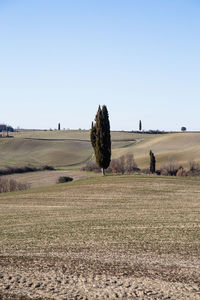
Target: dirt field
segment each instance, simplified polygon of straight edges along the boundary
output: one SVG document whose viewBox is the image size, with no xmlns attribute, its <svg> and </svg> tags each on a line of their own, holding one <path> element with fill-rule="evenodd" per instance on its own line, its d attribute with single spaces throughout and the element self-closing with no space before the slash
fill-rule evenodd
<svg viewBox="0 0 200 300">
<path fill-rule="evenodd" d="M 51 186 L 57 184 L 58 178 L 61 176 L 65 176 L 72 177 L 74 181 L 75 180 L 78 180 L 82 178 L 93 177 L 93 176 L 102 175 L 100 174 L 96 174 L 92 172 L 77 171 L 71 170 L 52 170 L 50 171 L 43 171 L 31 172 L 19 174 L 14 174 L 3 176 L 0 178 L 12 179 L 16 180 L 18 182 L 27 184 L 31 188 L 40 187 Z"/>
<path fill-rule="evenodd" d="M 130 176 L 112 176 L 88 178 L 57 186 L 33 189 L 23 192 L 0 194 L 0 299 L 154 299 L 200 299 L 200 207 L 199 179 L 140 176 Z"/>
</svg>

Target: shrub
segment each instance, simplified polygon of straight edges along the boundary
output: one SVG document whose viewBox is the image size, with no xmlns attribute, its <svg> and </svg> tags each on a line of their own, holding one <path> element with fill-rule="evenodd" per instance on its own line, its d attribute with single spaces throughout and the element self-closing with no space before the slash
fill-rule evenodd
<svg viewBox="0 0 200 300">
<path fill-rule="evenodd" d="M 128 174 L 140 171 L 140 169 L 138 168 L 136 163 L 132 154 L 128 154 L 122 156 L 117 159 L 113 159 L 110 164 L 110 165 L 106 170 L 107 173 L 115 173 Z M 86 171 L 102 172 L 99 166 L 93 161 L 89 161 L 85 166 L 81 168 L 81 170 Z"/>
<path fill-rule="evenodd" d="M 112 171 L 112 173 L 116 173 L 127 174 L 133 173 L 140 170 L 141 169 L 137 168 L 137 165 L 132 154 L 127 154 L 122 156 L 117 159 L 113 159 L 110 164 L 110 168 Z"/>
<path fill-rule="evenodd" d="M 97 164 L 93 161 L 88 161 L 85 166 L 82 167 L 81 170 L 86 171 L 102 172 L 101 171 L 101 170 L 99 166 L 97 166 Z"/>
<path fill-rule="evenodd" d="M 190 161 L 189 163 L 189 167 L 188 176 L 200 176 L 200 166 L 197 162 L 193 161 Z"/>
<path fill-rule="evenodd" d="M 45 166 L 39 167 L 28 166 L 18 167 L 10 167 L 10 166 L 0 169 L 0 176 L 3 175 L 8 175 L 17 173 L 21 173 L 32 172 L 39 171 L 50 170 L 54 170 L 54 167 L 46 165 Z"/>
<path fill-rule="evenodd" d="M 60 176 L 57 181 L 57 183 L 62 183 L 69 182 L 73 181 L 73 178 L 65 176 Z"/>
<path fill-rule="evenodd" d="M 43 166 L 39 169 L 46 171 L 44 170 L 54 170 L 56 169 L 52 166 L 47 165 Z"/>
<path fill-rule="evenodd" d="M 190 169 L 186 170 L 182 167 L 181 166 L 177 172 L 176 176 L 200 176 L 200 166 L 197 162 L 193 161 L 190 161 L 189 164 L 189 168 Z"/>
<path fill-rule="evenodd" d="M 161 175 L 168 176 L 176 176 L 176 174 L 180 167 L 177 166 L 177 162 L 176 162 L 173 160 L 169 160 L 167 164 L 160 168 L 162 169 L 160 171 Z"/>
<path fill-rule="evenodd" d="M 125 156 L 121 156 L 121 157 L 117 159 L 113 159 L 110 164 L 110 167 L 112 171 L 112 173 L 119 173 L 124 174 L 125 172 Z"/>
<path fill-rule="evenodd" d="M 18 182 L 13 179 L 10 179 L 0 178 L 0 193 L 16 191 L 23 190 L 25 190 L 31 187 L 30 186 L 29 184 L 21 183 Z"/>
<path fill-rule="evenodd" d="M 176 174 L 176 176 L 187 176 L 188 174 L 188 173 L 183 167 L 179 167 L 179 169 Z"/>
<path fill-rule="evenodd" d="M 150 169 L 148 168 L 143 168 L 145 169 L 141 169 L 140 172 L 140 173 L 145 174 L 151 174 L 150 171 Z"/>
</svg>

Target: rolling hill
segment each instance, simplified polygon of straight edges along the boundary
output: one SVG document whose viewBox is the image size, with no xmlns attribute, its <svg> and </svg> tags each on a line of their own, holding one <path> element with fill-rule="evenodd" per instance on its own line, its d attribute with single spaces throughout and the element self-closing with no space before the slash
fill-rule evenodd
<svg viewBox="0 0 200 300">
<path fill-rule="evenodd" d="M 0 139 L 0 167 L 7 166 L 23 166 L 29 164 L 37 166 L 48 164 L 57 167 L 79 167 L 84 164 L 87 160 L 92 159 L 93 153 L 89 138 L 89 131 L 83 130 L 68 130 L 66 131 L 25 131 L 14 134 L 14 138 L 4 138 Z M 151 149 L 155 154 L 158 168 L 172 159 L 185 167 L 191 159 L 200 162 L 200 133 L 173 133 L 158 135 L 127 132 L 119 131 L 121 132 L 112 132 L 112 157 L 116 158 L 124 154 L 130 153 L 134 154 L 136 162 L 140 168 L 149 167 L 149 150 Z"/>
</svg>

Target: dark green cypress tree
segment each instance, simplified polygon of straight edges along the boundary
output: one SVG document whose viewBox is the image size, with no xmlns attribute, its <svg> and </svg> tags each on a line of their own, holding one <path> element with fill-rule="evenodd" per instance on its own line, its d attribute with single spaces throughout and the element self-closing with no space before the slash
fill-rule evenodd
<svg viewBox="0 0 200 300">
<path fill-rule="evenodd" d="M 90 134 L 90 138 L 93 149 L 95 150 L 96 144 L 96 125 L 93 124 L 93 121 L 92 124 Z"/>
<path fill-rule="evenodd" d="M 142 123 L 140 119 L 139 121 L 139 131 L 143 130 L 142 129 Z"/>
<path fill-rule="evenodd" d="M 107 109 L 105 105 L 102 108 L 99 106 L 95 119 L 96 122 L 95 125 L 92 122 L 92 129 L 91 127 L 90 137 L 92 145 L 94 149 L 96 160 L 97 163 L 100 168 L 102 168 L 102 172 L 105 176 L 105 169 L 107 169 L 110 163 L 111 157 L 111 145 L 110 128 L 109 117 Z"/>
<path fill-rule="evenodd" d="M 111 160 L 111 144 L 110 127 L 109 116 L 107 108 L 104 104 L 102 107 L 103 129 L 103 143 L 102 141 L 103 146 L 104 160 L 103 165 L 102 167 L 106 169 L 108 168 Z"/>
<path fill-rule="evenodd" d="M 149 152 L 150 158 L 150 171 L 151 173 L 155 173 L 156 167 L 156 161 L 154 153 L 150 150 L 150 154 Z"/>
</svg>

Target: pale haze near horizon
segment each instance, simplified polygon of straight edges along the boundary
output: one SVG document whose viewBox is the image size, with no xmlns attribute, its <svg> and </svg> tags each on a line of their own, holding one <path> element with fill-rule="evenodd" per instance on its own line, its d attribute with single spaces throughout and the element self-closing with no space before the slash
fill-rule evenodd
<svg viewBox="0 0 200 300">
<path fill-rule="evenodd" d="M 111 0 L 92 1 L 37 0 L 33 1 L 17 0 L 0 0 L 0 94 L 1 112 L 0 123 L 6 123 L 16 127 L 42 129 L 57 128 L 57 123 L 61 122 L 61 128 L 81 129 L 89 129 L 97 111 L 98 105 L 106 104 L 109 112 L 112 130 L 138 130 L 138 120 L 142 119 L 143 129 L 180 130 L 181 126 L 185 126 L 189 130 L 200 130 L 200 39 L 199 35 L 200 25 L 200 2 L 196 0 L 187 1 L 183 0 L 157 0 L 125 1 Z"/>
</svg>

